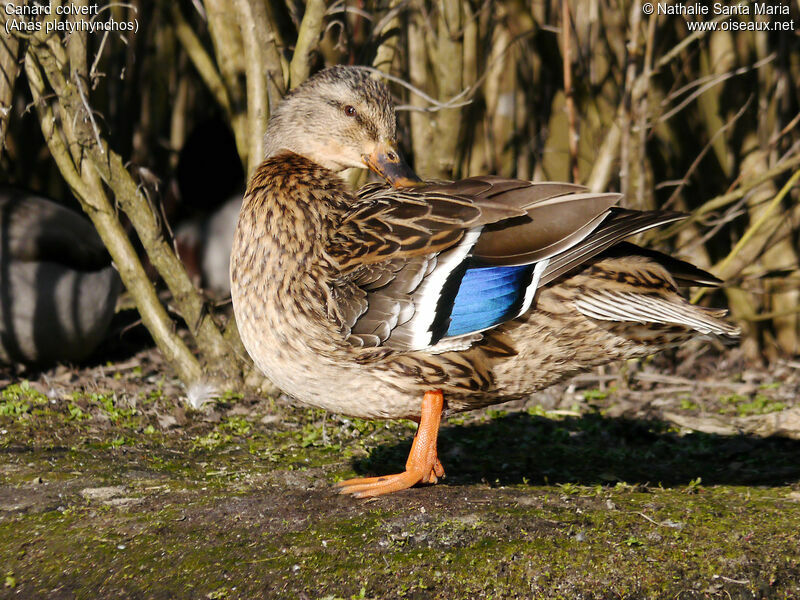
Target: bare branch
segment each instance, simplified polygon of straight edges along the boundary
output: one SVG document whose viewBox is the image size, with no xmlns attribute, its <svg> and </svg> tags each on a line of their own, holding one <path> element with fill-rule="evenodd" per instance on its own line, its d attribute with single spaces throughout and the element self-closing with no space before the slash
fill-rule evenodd
<svg viewBox="0 0 800 600">
<path fill-rule="evenodd" d="M 175 28 L 176 35 L 198 73 L 220 106 L 230 118 L 233 114 L 229 95 L 221 76 L 216 68 L 212 59 L 203 47 L 200 40 L 183 16 L 178 3 L 172 3 L 171 8 L 171 13 Z"/>
<path fill-rule="evenodd" d="M 290 66 L 289 81 L 291 89 L 295 88 L 309 76 L 309 53 L 318 46 L 324 16 L 326 11 L 325 0 L 309 0 L 306 6 L 304 16 L 299 31 L 294 54 Z"/>
<path fill-rule="evenodd" d="M 667 120 L 682 110 L 696 98 L 709 89 L 731 78 L 759 68 L 775 60 L 777 54 L 773 53 L 751 65 L 733 70 L 723 74 L 711 76 L 707 78 L 697 80 L 690 85 L 694 86 L 701 84 L 696 90 L 672 109 L 658 117 L 657 122 L 659 123 Z M 677 91 L 665 100 L 666 103 L 671 97 L 679 94 L 686 90 L 686 86 Z"/>
<path fill-rule="evenodd" d="M 5 139 L 10 115 L 13 96 L 19 68 L 17 60 L 19 46 L 17 37 L 3 35 L 0 39 L 0 156 L 5 146 Z M 0 26 L 5 32 L 5 22 L 9 17 L 0 9 Z"/>
<path fill-rule="evenodd" d="M 568 118 L 568 137 L 570 160 L 570 174 L 573 182 L 578 182 L 580 179 L 578 165 L 578 140 L 577 121 L 573 87 L 572 86 L 572 43 L 571 39 L 572 27 L 568 0 L 562 0 L 562 57 L 564 84 L 564 90 L 566 102 L 566 110 Z"/>
<path fill-rule="evenodd" d="M 202 376 L 200 365 L 180 338 L 172 330 L 172 322 L 160 302 L 131 244 L 103 190 L 91 176 L 91 169 L 83 169 L 84 177 L 79 172 L 63 140 L 64 132 L 60 130 L 51 106 L 44 99 L 45 86 L 40 65 L 30 50 L 26 55 L 25 63 L 29 84 L 40 119 L 42 131 L 51 153 L 63 175 L 93 222 L 110 253 L 125 285 L 135 300 L 143 321 L 159 347 L 182 381 L 188 385 Z"/>
<path fill-rule="evenodd" d="M 394 29 L 399 29 L 400 23 L 399 16 L 400 12 L 408 6 L 410 0 L 391 0 L 390 5 L 390 9 L 384 17 L 374 26 L 369 39 L 374 39 Z M 390 71 L 397 52 L 398 39 L 397 35 L 387 36 L 377 50 L 376 55 L 373 61 L 373 66 L 379 70 L 386 73 Z"/>
<path fill-rule="evenodd" d="M 398 84 L 407 89 L 427 102 L 432 106 L 428 107 L 420 107 L 412 105 L 400 105 L 395 108 L 398 110 L 414 110 L 418 111 L 433 112 L 448 108 L 456 108 L 470 104 L 473 100 L 461 100 L 466 96 L 474 92 L 474 88 L 464 88 L 457 94 L 450 99 L 444 102 L 438 100 L 432 97 L 416 86 L 401 78 L 373 67 L 366 67 L 360 67 L 367 70 L 380 77 Z"/>
<path fill-rule="evenodd" d="M 35 42 L 28 51 L 34 55 L 59 99 L 58 106 L 68 118 L 62 119 L 62 123 L 75 122 L 75 127 L 63 131 L 69 146 L 75 150 L 72 154 L 76 165 L 80 165 L 82 179 L 98 176 L 113 190 L 116 199 L 131 221 L 151 261 L 169 288 L 184 320 L 190 325 L 198 324 L 194 333 L 205 356 L 212 368 L 225 370 L 228 377 L 235 377 L 228 354 L 229 348 L 207 312 L 202 299 L 193 286 L 182 265 L 162 235 L 158 221 L 136 183 L 125 168 L 119 155 L 112 151 L 103 139 L 98 146 L 87 115 L 82 114 L 85 109 L 76 86 L 63 77 L 58 60 L 49 47 Z M 104 196 L 99 196 L 98 191 L 103 187 L 90 181 L 91 193 L 87 193 L 84 186 L 82 197 L 94 197 L 104 209 L 105 205 Z M 183 370 L 190 369 L 184 364 Z"/>
</svg>

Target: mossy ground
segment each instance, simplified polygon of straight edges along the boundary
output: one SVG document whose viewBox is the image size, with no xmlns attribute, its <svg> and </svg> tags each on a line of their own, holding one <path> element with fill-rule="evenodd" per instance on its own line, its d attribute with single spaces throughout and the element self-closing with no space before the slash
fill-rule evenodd
<svg viewBox="0 0 800 600">
<path fill-rule="evenodd" d="M 571 395 L 584 401 L 576 408 L 553 407 L 549 399 L 447 419 L 439 446 L 448 477 L 442 483 L 368 501 L 338 496 L 331 484 L 344 476 L 391 472 L 403 465 L 414 429 L 411 423 L 365 422 L 287 406 L 278 400 L 230 397 L 201 413 L 183 409 L 170 382 L 139 371 L 128 379 L 142 388 L 114 389 L 114 375 L 47 387 L 42 381 L 6 386 L 0 398 L 0 598 L 442 598 L 800 598 L 800 441 L 788 438 L 690 432 L 657 418 L 614 414 L 616 405 L 631 401 L 632 395 L 592 388 Z M 677 407 L 686 417 L 701 411 L 734 419 L 742 412 L 717 410 L 749 403 L 760 411 L 779 401 L 790 404 L 778 386 L 757 386 L 741 400 L 720 399 L 712 405 L 693 395 L 694 406 Z"/>
</svg>

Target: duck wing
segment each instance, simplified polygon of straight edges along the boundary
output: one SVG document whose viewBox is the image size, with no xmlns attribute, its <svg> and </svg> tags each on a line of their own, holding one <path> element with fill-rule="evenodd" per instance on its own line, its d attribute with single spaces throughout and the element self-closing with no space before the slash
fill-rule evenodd
<svg viewBox="0 0 800 600">
<path fill-rule="evenodd" d="M 440 252 L 458 243 L 467 230 L 487 224 L 526 215 L 524 211 L 513 206 L 469 194 L 470 186 L 463 188 L 453 185 L 449 188 L 444 184 L 397 189 L 383 184 L 370 184 L 359 189 L 358 202 L 345 216 L 332 237 L 326 253 L 341 270 L 345 271 L 390 260 Z"/>
<path fill-rule="evenodd" d="M 537 183 L 491 176 L 399 189 L 372 183 L 359 191 L 359 201 L 332 236 L 327 252 L 341 271 L 348 289 L 337 295 L 337 315 L 350 332 L 353 345 L 375 346 L 382 345 L 405 350 L 429 348 L 453 338 L 440 348 L 468 347 L 481 332 L 527 312 L 552 258 L 580 246 L 609 219 L 620 195 L 591 193 L 581 186 L 564 183 Z M 618 235 L 606 235 L 579 252 L 574 252 L 559 266 L 562 271 L 591 258 L 608 247 L 607 241 L 620 239 L 642 228 L 639 223 L 635 228 L 614 227 Z"/>
</svg>

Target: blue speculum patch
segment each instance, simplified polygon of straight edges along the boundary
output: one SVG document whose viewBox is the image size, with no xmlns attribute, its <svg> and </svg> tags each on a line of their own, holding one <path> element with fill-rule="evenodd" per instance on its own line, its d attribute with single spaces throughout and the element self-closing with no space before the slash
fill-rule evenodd
<svg viewBox="0 0 800 600">
<path fill-rule="evenodd" d="M 462 335 L 492 327 L 516 316 L 524 301 L 526 288 L 531 284 L 534 265 L 467 268 L 454 301 L 446 337 Z"/>
</svg>

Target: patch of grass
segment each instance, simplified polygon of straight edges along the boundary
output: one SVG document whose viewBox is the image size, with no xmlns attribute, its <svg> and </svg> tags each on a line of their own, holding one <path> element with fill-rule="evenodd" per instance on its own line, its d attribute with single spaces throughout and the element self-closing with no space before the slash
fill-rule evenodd
<svg viewBox="0 0 800 600">
<path fill-rule="evenodd" d="M 776 382 L 765 383 L 760 385 L 758 389 L 765 390 L 774 390 L 778 389 L 782 386 L 781 382 L 776 381 Z"/>
<path fill-rule="evenodd" d="M 703 489 L 701 485 L 702 481 L 702 477 L 698 477 L 691 480 L 688 484 L 685 489 L 686 493 L 695 494 L 701 492 Z"/>
<path fill-rule="evenodd" d="M 223 433 L 217 430 L 213 430 L 203 435 L 199 435 L 192 438 L 191 446 L 192 450 L 215 450 L 228 443 L 232 440 L 232 435 Z"/>
<path fill-rule="evenodd" d="M 644 542 L 638 538 L 634 536 L 629 536 L 624 542 L 626 546 L 630 547 L 634 547 L 643 546 Z"/>
<path fill-rule="evenodd" d="M 611 390 L 590 389 L 583 392 L 583 396 L 584 400 L 588 401 L 595 400 L 602 400 L 606 399 L 610 395 Z"/>
<path fill-rule="evenodd" d="M 499 419 L 507 416 L 508 412 L 507 410 L 488 408 L 486 411 L 487 418 L 491 420 L 495 419 Z"/>
<path fill-rule="evenodd" d="M 231 390 L 227 390 L 220 396 L 219 401 L 223 403 L 227 403 L 232 404 L 240 401 L 244 398 L 243 394 Z"/>
<path fill-rule="evenodd" d="M 761 414 L 765 414 L 782 410 L 786 408 L 784 403 L 774 400 L 762 394 L 757 394 L 752 401 L 741 404 L 737 406 L 737 413 L 741 416 L 745 416 Z"/>
<path fill-rule="evenodd" d="M 242 437 L 249 435 L 252 429 L 250 424 L 244 417 L 238 416 L 230 416 L 222 423 L 222 428 L 230 432 L 232 435 Z"/>
<path fill-rule="evenodd" d="M 48 397 L 32 388 L 26 379 L 18 384 L 9 385 L 0 392 L 0 416 L 6 416 L 14 418 L 18 418 L 25 414 L 30 413 L 34 406 L 48 405 Z"/>
<path fill-rule="evenodd" d="M 741 394 L 728 394 L 730 395 L 721 396 L 719 399 L 721 403 L 731 405 L 736 405 L 740 403 L 748 401 L 748 397 Z"/>
<path fill-rule="evenodd" d="M 81 407 L 77 405 L 72 401 L 67 407 L 68 412 L 67 419 L 69 421 L 74 421 L 78 422 L 91 419 L 91 416 L 84 411 Z"/>
<path fill-rule="evenodd" d="M 537 404 L 537 405 L 529 407 L 526 411 L 528 415 L 532 416 L 547 417 L 549 412 L 542 406 Z"/>
<path fill-rule="evenodd" d="M 565 483 L 557 484 L 557 486 L 564 494 L 569 495 L 579 495 L 583 492 L 583 487 L 569 482 Z"/>
<path fill-rule="evenodd" d="M 302 430 L 302 434 L 301 447 L 306 448 L 316 445 L 322 440 L 322 427 L 314 424 L 306 424 Z"/>
<path fill-rule="evenodd" d="M 687 398 L 682 398 L 680 401 L 680 406 L 682 410 L 686 410 L 693 411 L 699 410 L 700 406 L 698 404 Z"/>
<path fill-rule="evenodd" d="M 92 403 L 97 404 L 114 424 L 131 427 L 138 426 L 138 422 L 132 420 L 138 413 L 137 409 L 131 406 L 125 407 L 120 406 L 120 402 L 114 394 L 91 393 L 89 398 Z"/>
<path fill-rule="evenodd" d="M 786 405 L 782 402 L 775 400 L 764 394 L 758 393 L 751 400 L 746 396 L 739 394 L 733 394 L 721 397 L 719 401 L 725 405 L 719 412 L 725 414 L 736 413 L 736 415 L 741 417 L 765 414 L 780 411 L 785 409 Z"/>
<path fill-rule="evenodd" d="M 159 389 L 155 389 L 146 394 L 142 393 L 140 396 L 141 400 L 146 404 L 154 404 L 164 399 L 164 395 L 163 390 Z"/>
</svg>

